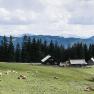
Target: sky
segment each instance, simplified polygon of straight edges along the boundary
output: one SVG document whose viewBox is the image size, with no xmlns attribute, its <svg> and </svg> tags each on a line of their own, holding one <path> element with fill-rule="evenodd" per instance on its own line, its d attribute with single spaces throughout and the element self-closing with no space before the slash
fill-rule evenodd
<svg viewBox="0 0 94 94">
<path fill-rule="evenodd" d="M 69 37 L 80 37 L 85 38 L 89 37 L 94 36 L 94 0 L 0 0 L 0 35 L 5 35 L 10 36 L 8 35 L 18 36 L 23 34 L 44 35 L 60 36 Z"/>
</svg>

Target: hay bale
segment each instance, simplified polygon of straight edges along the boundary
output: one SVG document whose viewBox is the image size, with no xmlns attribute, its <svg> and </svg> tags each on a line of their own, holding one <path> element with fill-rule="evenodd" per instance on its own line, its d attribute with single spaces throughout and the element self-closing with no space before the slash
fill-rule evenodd
<svg viewBox="0 0 94 94">
<path fill-rule="evenodd" d="M 14 70 L 11 72 L 15 73 L 19 73 L 17 71 Z"/>
<path fill-rule="evenodd" d="M 17 74 L 19 72 L 14 72 Z"/>
<path fill-rule="evenodd" d="M 94 91 L 94 88 L 90 86 L 88 88 L 92 91 Z"/>
<path fill-rule="evenodd" d="M 59 79 L 59 77 L 54 77 L 54 79 Z"/>
<path fill-rule="evenodd" d="M 23 77 L 23 75 L 18 76 L 21 77 Z"/>
<path fill-rule="evenodd" d="M 94 88 L 90 86 L 89 86 L 85 88 L 84 91 L 94 91 Z"/>
<path fill-rule="evenodd" d="M 4 73 L 7 75 L 12 72 L 10 71 L 12 70 L 8 70 Z"/>
<path fill-rule="evenodd" d="M 13 70 L 12 72 L 14 73 L 17 72 Z"/>
<path fill-rule="evenodd" d="M 2 78 L 2 73 L 0 71 L 0 75 Z"/>
<path fill-rule="evenodd" d="M 17 78 L 20 79 L 26 79 L 27 77 L 23 75 L 21 75 Z"/>
<path fill-rule="evenodd" d="M 23 75 L 22 79 L 26 79 L 28 77 L 24 76 Z"/>
<path fill-rule="evenodd" d="M 18 79 L 21 79 L 21 77 L 18 77 Z"/>
<path fill-rule="evenodd" d="M 86 88 L 85 90 L 84 88 L 84 91 L 88 91 L 89 93 L 90 90 Z"/>
<path fill-rule="evenodd" d="M 10 72 L 5 72 L 6 75 L 10 74 L 8 73 Z"/>
</svg>

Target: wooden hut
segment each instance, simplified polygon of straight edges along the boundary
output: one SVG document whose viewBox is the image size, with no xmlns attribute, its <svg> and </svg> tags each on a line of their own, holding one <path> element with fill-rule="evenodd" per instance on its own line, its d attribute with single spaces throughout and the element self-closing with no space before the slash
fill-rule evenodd
<svg viewBox="0 0 94 94">
<path fill-rule="evenodd" d="M 41 61 L 42 64 L 46 64 L 53 65 L 58 65 L 58 63 L 56 59 L 50 55 L 48 55 L 44 57 Z"/>
<path fill-rule="evenodd" d="M 86 66 L 87 65 L 87 61 L 86 63 L 84 59 L 76 59 L 74 60 L 69 60 L 69 66 L 78 67 Z"/>
</svg>

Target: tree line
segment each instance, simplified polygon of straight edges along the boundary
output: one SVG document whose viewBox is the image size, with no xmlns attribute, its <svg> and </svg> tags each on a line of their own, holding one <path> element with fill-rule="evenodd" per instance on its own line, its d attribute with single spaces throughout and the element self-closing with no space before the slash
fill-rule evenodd
<svg viewBox="0 0 94 94">
<path fill-rule="evenodd" d="M 53 57 L 59 62 L 63 62 L 69 59 L 85 59 L 87 61 L 92 57 L 94 57 L 94 44 L 92 44 L 88 46 L 86 44 L 80 43 L 76 43 L 71 46 L 66 48 L 62 45 L 60 45 L 56 42 L 50 41 L 50 43 L 46 43 L 48 42 L 46 40 L 42 41 L 41 39 L 34 39 L 36 38 L 31 39 L 31 38 L 32 37 L 24 35 L 26 36 L 23 37 L 23 42 L 19 44 L 18 42 L 16 45 L 16 47 L 13 43 L 13 38 L 11 35 L 8 39 L 5 35 L 1 41 L 0 46 L 0 61 L 5 62 L 29 62 L 27 63 L 34 62 L 40 62 L 42 58 L 49 54 Z"/>
</svg>

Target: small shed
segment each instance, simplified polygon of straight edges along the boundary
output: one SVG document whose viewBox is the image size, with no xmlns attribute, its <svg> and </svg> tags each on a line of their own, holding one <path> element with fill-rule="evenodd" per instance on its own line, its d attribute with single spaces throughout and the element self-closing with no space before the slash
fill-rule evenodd
<svg viewBox="0 0 94 94">
<path fill-rule="evenodd" d="M 42 60 L 41 59 L 42 64 L 46 64 L 53 65 L 58 65 L 58 63 L 55 59 L 55 58 L 50 55 L 45 56 Z"/>
<path fill-rule="evenodd" d="M 90 65 L 94 65 L 94 58 L 92 58 L 86 62 L 88 63 L 86 64 Z"/>
<path fill-rule="evenodd" d="M 71 64 L 68 63 L 70 62 L 68 61 L 64 62 L 60 62 L 59 66 L 62 67 L 67 67 Z"/>
<path fill-rule="evenodd" d="M 41 62 L 43 63 L 47 61 L 47 60 L 51 58 L 51 57 L 52 56 L 48 55 L 42 59 Z"/>
<path fill-rule="evenodd" d="M 87 62 L 83 59 L 78 59 L 74 60 L 69 60 L 69 66 L 80 67 L 88 65 L 87 64 Z"/>
<path fill-rule="evenodd" d="M 54 60 L 51 55 L 48 55 L 46 56 L 41 60 L 42 64 L 49 64 L 53 65 L 54 64 Z"/>
</svg>

